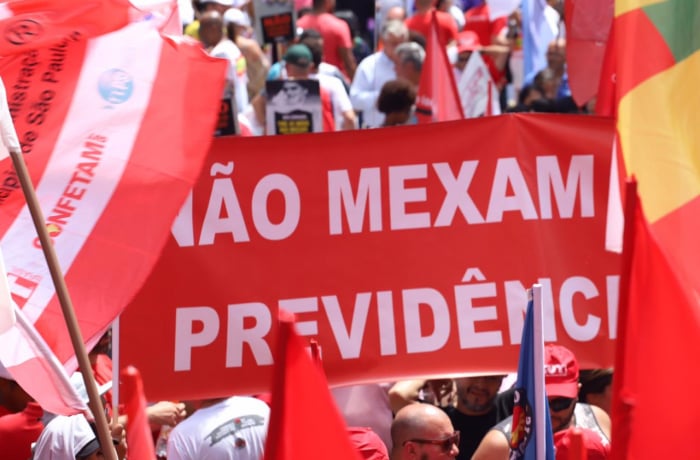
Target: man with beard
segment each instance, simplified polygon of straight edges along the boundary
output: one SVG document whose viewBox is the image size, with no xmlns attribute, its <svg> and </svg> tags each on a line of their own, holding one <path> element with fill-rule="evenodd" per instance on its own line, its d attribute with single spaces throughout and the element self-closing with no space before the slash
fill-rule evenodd
<svg viewBox="0 0 700 460">
<path fill-rule="evenodd" d="M 545 387 L 549 405 L 551 424 L 555 442 L 555 446 L 565 438 L 563 435 L 565 431 L 575 427 L 590 431 L 594 437 L 593 441 L 605 448 L 610 445 L 610 418 L 603 410 L 598 407 L 578 402 L 579 382 L 579 366 L 573 353 L 568 349 L 562 346 L 548 343 L 545 347 Z M 510 444 L 513 428 L 512 416 L 501 422 L 486 434 L 473 457 L 474 460 L 508 460 L 510 451 Z M 592 443 L 586 440 L 588 449 Z"/>
<path fill-rule="evenodd" d="M 461 433 L 459 444 L 459 453 L 457 459 L 469 460 L 484 436 L 496 424 L 512 414 L 514 394 L 512 390 L 498 393 L 505 375 L 484 375 L 458 378 L 454 379 L 456 390 L 451 402 L 447 406 L 442 408 L 447 414 L 454 428 Z M 401 382 L 395 385 L 390 392 L 390 400 L 394 411 L 407 404 L 418 402 L 420 389 L 424 388 L 427 382 L 423 380 Z M 441 401 L 443 397 L 443 389 L 432 390 Z"/>
</svg>

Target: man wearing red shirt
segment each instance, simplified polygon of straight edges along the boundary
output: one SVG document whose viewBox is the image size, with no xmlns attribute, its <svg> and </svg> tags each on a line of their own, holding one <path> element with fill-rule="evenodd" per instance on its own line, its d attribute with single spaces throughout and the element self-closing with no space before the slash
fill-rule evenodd
<svg viewBox="0 0 700 460">
<path fill-rule="evenodd" d="M 470 9 L 465 14 L 465 23 L 464 30 L 474 31 L 479 37 L 479 42 L 485 46 L 492 44 L 507 45 L 504 35 L 507 29 L 508 21 L 507 16 L 502 16 L 491 20 L 488 4 L 484 4 Z"/>
<path fill-rule="evenodd" d="M 446 46 L 452 42 L 457 40 L 458 31 L 456 22 L 449 13 L 435 10 L 434 5 L 436 0 L 416 0 L 415 4 L 416 8 L 416 13 L 404 22 L 409 30 L 415 31 L 421 34 L 427 39 L 430 37 L 431 24 L 432 18 L 432 12 L 436 11 L 436 17 L 438 38 L 443 46 Z"/>
<path fill-rule="evenodd" d="M 297 26 L 303 29 L 314 29 L 318 30 L 323 38 L 324 43 L 323 54 L 323 61 L 336 66 L 342 71 L 349 80 L 353 78 L 357 64 L 352 52 L 353 42 L 349 27 L 347 23 L 331 14 L 335 7 L 335 0 L 313 0 L 313 11 L 301 17 L 297 22 Z"/>
</svg>

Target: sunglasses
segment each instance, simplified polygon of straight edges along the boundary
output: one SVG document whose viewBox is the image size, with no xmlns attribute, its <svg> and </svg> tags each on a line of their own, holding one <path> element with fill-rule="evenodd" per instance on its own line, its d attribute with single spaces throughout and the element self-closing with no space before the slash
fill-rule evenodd
<svg viewBox="0 0 700 460">
<path fill-rule="evenodd" d="M 446 438 L 438 440 L 416 439 L 411 439 L 404 442 L 404 446 L 407 442 L 411 442 L 421 444 L 427 444 L 436 445 L 440 447 L 443 452 L 447 452 L 451 451 L 453 445 L 459 446 L 460 436 L 460 431 L 455 431 L 454 433 Z"/>
<path fill-rule="evenodd" d="M 551 411 L 558 412 L 567 409 L 574 403 L 575 399 L 571 398 L 560 397 L 558 398 L 554 398 L 549 400 L 549 407 Z"/>
</svg>

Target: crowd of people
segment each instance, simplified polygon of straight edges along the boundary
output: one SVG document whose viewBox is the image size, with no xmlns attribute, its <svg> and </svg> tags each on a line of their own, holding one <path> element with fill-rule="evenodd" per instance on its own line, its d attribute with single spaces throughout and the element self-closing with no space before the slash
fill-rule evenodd
<svg viewBox="0 0 700 460">
<path fill-rule="evenodd" d="M 435 459 L 444 458 L 487 460 L 508 460 L 513 438 L 525 429 L 527 411 L 515 411 L 515 380 L 513 375 L 469 375 L 427 380 L 422 379 L 336 387 L 330 390 L 339 412 L 346 422 L 348 435 L 361 458 L 369 460 Z M 269 394 L 239 395 L 202 400 L 179 402 L 165 401 L 150 403 L 146 409 L 158 459 L 181 460 L 210 459 L 242 459 L 259 460 L 263 458 L 271 410 Z M 590 460 L 606 459 L 610 453 L 611 425 L 609 417 L 613 369 L 580 370 L 576 357 L 568 348 L 556 344 L 546 344 L 544 360 L 545 385 L 557 460 L 573 458 L 571 452 L 574 427 Z M 102 458 L 103 449 L 98 440 L 95 423 L 84 415 L 56 416 L 43 410 L 22 388 L 0 363 L 0 444 L 3 458 L 10 460 L 44 459 L 53 460 L 78 460 Z M 112 417 L 112 384 L 110 338 L 108 333 L 88 355 L 106 411 L 118 459 L 128 458 L 129 447 L 125 441 L 129 420 L 121 411 L 117 419 Z M 87 401 L 87 395 L 81 373 L 76 373 L 71 379 L 78 393 Z"/>
<path fill-rule="evenodd" d="M 184 27 L 184 33 L 200 40 L 208 53 L 228 60 L 227 85 L 223 98 L 230 101 L 225 107 L 238 122 L 237 133 L 244 135 L 281 134 L 267 119 L 272 116 L 266 104 L 270 97 L 265 82 L 283 79 L 312 79 L 320 81 L 320 109 L 324 122 L 314 131 L 329 131 L 379 127 L 417 123 L 409 106 L 414 108 L 434 12 L 436 16 L 437 35 L 449 58 L 451 68 L 443 71 L 452 73 L 458 83 L 472 55 L 476 52 L 481 56 L 499 96 L 500 112 L 523 111 L 586 113 L 591 111 L 594 100 L 579 107 L 571 96 L 566 69 L 566 42 L 563 18 L 552 24 L 559 29 L 547 52 L 547 65 L 529 78 L 523 74 L 522 26 L 520 10 L 495 18 L 490 17 L 489 6 L 484 1 L 436 0 L 377 0 L 375 16 L 361 23 L 353 9 L 337 10 L 335 0 L 295 1 L 297 18 L 294 40 L 260 44 L 255 38 L 263 35 L 255 30 L 261 23 L 255 20 L 254 2 L 247 0 L 196 0 L 194 4 L 195 18 Z M 288 62 L 287 49 L 297 45 L 303 45 L 311 51 L 312 60 Z M 550 1 L 552 15 L 563 14 L 562 1 Z"/>
<path fill-rule="evenodd" d="M 430 32 L 432 13 L 436 12 L 438 36 L 450 60 L 455 80 L 459 80 L 473 53 L 479 51 L 500 94 L 501 111 L 589 112 L 590 106 L 578 107 L 572 99 L 566 72 L 565 33 L 562 29 L 547 51 L 547 65 L 528 82 L 522 74 L 520 14 L 517 10 L 506 16 L 491 18 L 485 1 L 415 0 L 409 12 L 404 1 L 378 0 L 372 24 L 361 24 L 353 10 L 336 10 L 336 0 L 296 0 L 298 18 L 294 42 L 261 43 L 256 39 L 254 3 L 249 0 L 192 0 L 193 17 L 184 19 L 183 32 L 199 41 L 210 55 L 228 60 L 222 109 L 235 119 L 236 129 L 222 134 L 260 135 L 273 134 L 276 125 L 268 120 L 270 107 L 303 110 L 310 94 L 318 88 L 323 131 L 377 128 L 416 123 L 415 104 L 426 55 L 426 37 Z M 412 380 L 332 388 L 334 399 L 348 426 L 348 433 L 363 458 L 382 460 L 450 458 L 507 460 L 514 426 L 523 421 L 513 419 L 513 381 L 502 375 L 474 375 L 434 380 Z M 271 410 L 265 396 L 234 396 L 191 402 L 153 401 L 146 409 L 159 459 L 261 459 Z M 572 427 L 581 428 L 590 459 L 606 458 L 610 447 L 610 406 L 612 371 L 606 368 L 580 371 L 575 356 L 563 346 L 549 344 L 546 348 L 546 385 L 558 459 L 569 458 Z M 0 364 L 0 457 L 10 460 L 99 458 L 105 448 L 98 443 L 95 424 L 84 416 L 55 416 L 43 410 Z M 97 384 L 108 384 L 112 378 L 108 336 L 89 353 Z M 120 459 L 129 457 L 124 435 L 129 425 L 125 415 L 111 421 L 115 449 Z M 107 408 L 111 407 L 111 392 L 107 385 L 103 396 Z M 277 92 L 269 95 L 270 81 L 280 81 Z M 563 14 L 560 2 L 551 1 L 558 14 Z"/>
</svg>

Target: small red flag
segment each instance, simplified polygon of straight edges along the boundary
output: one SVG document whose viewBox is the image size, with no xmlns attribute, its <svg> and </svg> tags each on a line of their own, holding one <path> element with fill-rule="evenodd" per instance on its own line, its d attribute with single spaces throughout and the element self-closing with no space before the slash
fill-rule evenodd
<svg viewBox="0 0 700 460">
<path fill-rule="evenodd" d="M 273 378 L 270 422 L 265 448 L 264 460 L 304 460 L 318 457 L 320 452 L 332 452 L 333 460 L 361 460 L 360 455 L 351 443 L 346 426 L 331 396 L 325 376 L 321 368 L 313 359 L 304 340 L 296 332 L 292 314 L 280 310 L 280 320 Z"/>
<path fill-rule="evenodd" d="M 127 436 L 128 456 L 129 460 L 151 460 L 155 459 L 155 451 L 149 423 L 146 411 L 146 400 L 144 395 L 142 379 L 138 370 L 134 366 L 129 366 L 121 371 L 121 380 L 125 410 L 128 419 L 126 432 Z"/>
<path fill-rule="evenodd" d="M 422 69 L 416 101 L 416 114 L 419 123 L 424 123 L 457 120 L 464 118 L 460 99 L 452 68 L 447 57 L 445 45 L 440 42 L 438 37 L 435 10 L 432 14 L 431 30 L 428 39 L 425 62 Z"/>
</svg>

